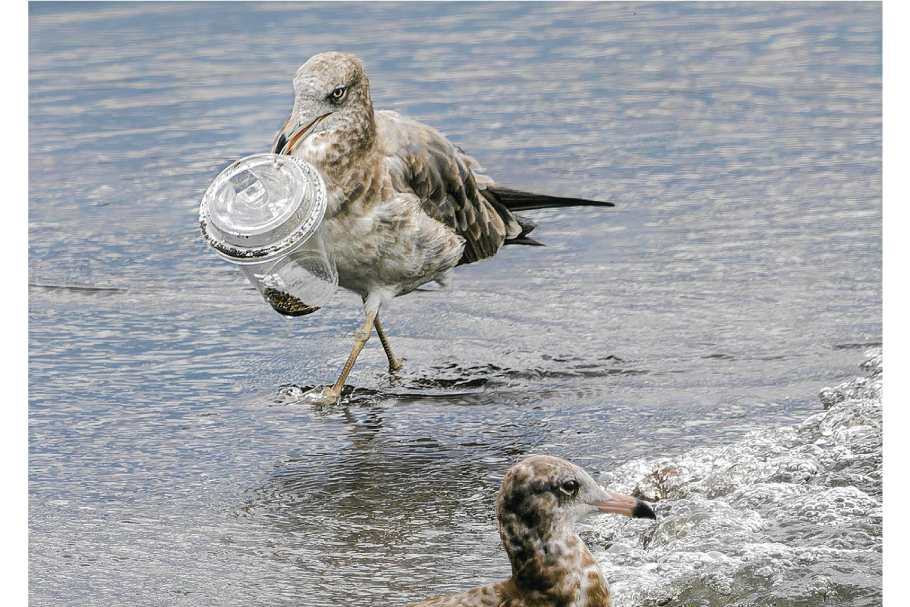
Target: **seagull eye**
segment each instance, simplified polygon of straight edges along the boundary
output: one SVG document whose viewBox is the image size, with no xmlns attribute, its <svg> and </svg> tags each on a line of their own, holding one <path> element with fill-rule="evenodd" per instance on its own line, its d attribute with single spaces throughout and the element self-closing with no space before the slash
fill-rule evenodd
<svg viewBox="0 0 910 607">
<path fill-rule="evenodd" d="M 559 491 L 565 494 L 570 496 L 574 496 L 578 492 L 580 485 L 578 481 L 574 480 L 564 482 L 559 488 Z"/>
<path fill-rule="evenodd" d="M 346 97 L 347 92 L 347 88 L 343 86 L 339 86 L 334 89 L 330 94 L 330 100 L 334 102 L 338 102 L 342 100 Z"/>
</svg>

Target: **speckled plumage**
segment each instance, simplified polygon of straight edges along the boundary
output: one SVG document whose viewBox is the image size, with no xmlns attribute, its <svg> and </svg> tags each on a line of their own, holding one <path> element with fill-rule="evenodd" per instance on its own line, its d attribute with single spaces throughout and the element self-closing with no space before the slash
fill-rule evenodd
<svg viewBox="0 0 910 607">
<path fill-rule="evenodd" d="M 654 518 L 653 510 L 641 501 L 604 490 L 582 469 L 561 459 L 549 456 L 532 456 L 509 469 L 502 483 L 497 503 L 497 513 L 500 534 L 512 567 L 512 576 L 506 581 L 489 584 L 460 594 L 446 595 L 422 601 L 409 607 L 611 607 L 609 586 L 597 562 L 574 531 L 574 523 L 588 514 L 599 512 L 611 512 L 638 518 Z"/>
<path fill-rule="evenodd" d="M 362 296 L 367 319 L 357 339 L 368 339 L 381 306 L 431 281 L 444 283 L 454 267 L 493 256 L 504 243 L 539 244 L 527 237 L 535 223 L 512 214 L 512 210 L 577 205 L 613 206 L 605 203 L 524 193 L 494 186 L 492 180 L 476 172 L 480 166 L 433 128 L 389 111 L 373 111 L 367 75 L 360 60 L 347 53 L 329 52 L 313 56 L 298 71 L 294 79 L 295 106 L 273 144 L 272 152 L 288 154 L 313 164 L 324 177 L 328 192 L 327 212 L 319 233 L 334 256 L 341 286 Z M 363 344 L 358 344 L 338 382 L 324 394 L 326 400 L 336 400 L 350 366 Z M 386 349 L 392 371 L 398 364 L 377 321 L 376 327 Z"/>
</svg>

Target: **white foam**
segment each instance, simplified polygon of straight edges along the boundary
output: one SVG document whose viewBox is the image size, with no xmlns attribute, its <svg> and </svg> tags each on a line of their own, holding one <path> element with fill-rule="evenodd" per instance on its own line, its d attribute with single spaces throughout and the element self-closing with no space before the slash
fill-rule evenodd
<svg viewBox="0 0 910 607">
<path fill-rule="evenodd" d="M 610 580 L 616 606 L 691 604 L 706 605 L 791 604 L 832 600 L 844 605 L 881 604 L 882 544 L 882 350 L 869 350 L 862 365 L 870 375 L 821 392 L 820 404 L 828 409 L 793 427 L 755 431 L 729 446 L 694 450 L 676 460 L 634 461 L 599 479 L 606 486 L 656 502 L 657 523 L 605 518 L 593 519 L 585 537 Z"/>
</svg>

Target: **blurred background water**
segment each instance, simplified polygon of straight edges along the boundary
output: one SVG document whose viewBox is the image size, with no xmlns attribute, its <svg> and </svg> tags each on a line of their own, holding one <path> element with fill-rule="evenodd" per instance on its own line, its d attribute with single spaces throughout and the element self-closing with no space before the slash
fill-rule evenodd
<svg viewBox="0 0 910 607">
<path fill-rule="evenodd" d="M 506 467 L 526 454 L 544 452 L 571 459 L 596 475 L 647 460 L 687 461 L 699 449 L 726 449 L 757 433 L 795 425 L 821 410 L 818 390 L 855 377 L 864 350 L 882 340 L 882 12 L 880 3 L 363 3 L 29 3 L 29 597 L 33 605 L 341 605 L 395 605 L 509 575 L 493 521 L 495 494 Z M 382 319 L 406 370 L 390 379 L 379 343 L 369 343 L 348 381 L 356 393 L 339 407 L 317 408 L 300 403 L 301 387 L 333 381 L 362 319 L 357 297 L 341 293 L 318 314 L 288 321 L 273 313 L 237 270 L 208 251 L 197 230 L 199 197 L 222 168 L 244 155 L 265 151 L 291 108 L 293 74 L 308 56 L 331 49 L 357 53 L 367 66 L 374 104 L 432 124 L 479 161 L 498 183 L 530 191 L 612 200 L 616 208 L 533 211 L 541 247 L 507 247 L 491 260 L 457 269 L 453 287 L 401 297 Z M 825 549 L 870 552 L 868 567 L 813 587 L 781 585 L 775 605 L 880 603 L 880 533 L 853 543 L 824 545 Z M 642 559 L 613 558 L 609 550 L 597 553 L 622 585 L 635 577 Z M 695 593 L 702 604 L 727 605 L 756 595 L 738 582 L 728 593 Z M 675 589 L 664 600 L 680 605 L 694 594 Z M 618 595 L 627 606 L 647 599 L 632 590 Z M 880 503 L 880 479 L 861 489 Z"/>
</svg>

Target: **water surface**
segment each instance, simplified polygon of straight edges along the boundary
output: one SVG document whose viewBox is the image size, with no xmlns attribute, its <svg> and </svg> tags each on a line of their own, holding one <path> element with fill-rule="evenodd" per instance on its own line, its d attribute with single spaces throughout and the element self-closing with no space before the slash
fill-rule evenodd
<svg viewBox="0 0 910 607">
<path fill-rule="evenodd" d="M 29 9 L 29 596 L 33 605 L 395 605 L 509 575 L 492 517 L 495 493 L 506 467 L 526 454 L 546 452 L 573 460 L 598 475 L 634 462 L 691 457 L 693 450 L 734 446 L 749 432 L 791 426 L 820 411 L 818 390 L 855 377 L 864 348 L 881 342 L 882 16 L 880 3 L 551 4 L 31 3 Z M 239 157 L 266 150 L 291 107 L 293 73 L 308 57 L 332 48 L 356 53 L 365 61 L 375 104 L 432 124 L 475 157 L 499 183 L 532 191 L 612 200 L 616 208 L 531 211 L 542 247 L 507 247 L 493 259 L 457 269 L 453 287 L 401 297 L 382 319 L 406 370 L 390 379 L 379 343 L 369 343 L 349 380 L 355 395 L 338 407 L 316 408 L 299 402 L 300 387 L 334 381 L 362 320 L 356 296 L 341 293 L 320 313 L 289 321 L 272 312 L 238 271 L 206 249 L 197 227 L 198 200 L 217 172 Z M 857 593 L 838 599 L 856 606 L 880 594 L 874 563 Z M 781 604 L 816 604 L 825 598 L 819 591 L 782 592 Z M 641 563 L 620 560 L 619 586 Z M 618 597 L 632 605 L 646 595 L 629 592 Z"/>
</svg>

